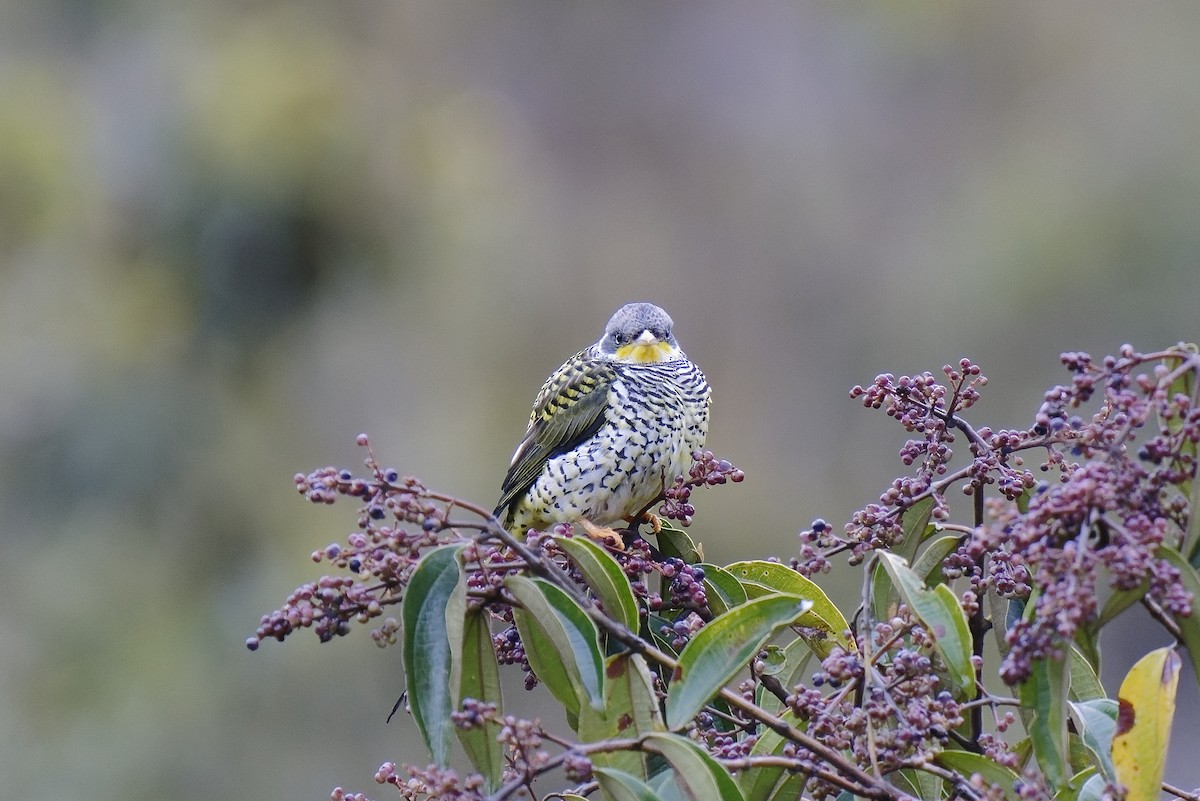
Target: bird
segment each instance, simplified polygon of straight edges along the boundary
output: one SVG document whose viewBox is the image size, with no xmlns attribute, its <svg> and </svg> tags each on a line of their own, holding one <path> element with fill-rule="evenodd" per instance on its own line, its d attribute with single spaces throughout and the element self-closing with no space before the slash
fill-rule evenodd
<svg viewBox="0 0 1200 801">
<path fill-rule="evenodd" d="M 523 536 L 529 529 L 545 530 L 561 523 L 579 524 L 588 535 L 619 547 L 621 539 L 612 525 L 624 520 L 632 524 L 677 476 L 687 474 L 694 452 L 702 450 L 708 433 L 711 391 L 703 372 L 682 351 L 674 334 L 672 318 L 660 307 L 646 301 L 625 304 L 611 316 L 599 341 L 566 360 L 544 383 L 534 401 L 526 431 L 515 451 L 501 487 L 501 496 L 493 514 L 512 535 Z"/>
</svg>

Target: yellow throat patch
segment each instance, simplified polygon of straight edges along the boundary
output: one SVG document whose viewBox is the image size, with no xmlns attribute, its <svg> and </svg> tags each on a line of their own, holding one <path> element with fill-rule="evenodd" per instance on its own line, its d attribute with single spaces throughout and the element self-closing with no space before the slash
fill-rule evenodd
<svg viewBox="0 0 1200 801">
<path fill-rule="evenodd" d="M 621 346 L 616 351 L 617 359 L 621 361 L 645 364 L 666 361 L 672 353 L 672 348 L 670 344 L 662 341 L 646 342 L 635 341 Z"/>
</svg>

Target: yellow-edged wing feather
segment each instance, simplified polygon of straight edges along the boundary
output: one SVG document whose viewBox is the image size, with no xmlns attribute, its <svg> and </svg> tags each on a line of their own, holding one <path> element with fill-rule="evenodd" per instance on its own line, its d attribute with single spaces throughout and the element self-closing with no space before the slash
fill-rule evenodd
<svg viewBox="0 0 1200 801">
<path fill-rule="evenodd" d="M 585 350 L 569 360 L 547 380 L 537 396 L 526 433 L 516 450 L 501 489 L 502 495 L 494 514 L 504 520 L 507 509 L 526 492 L 549 459 L 573 448 L 593 435 L 603 424 L 609 389 L 617 376 L 609 364 L 588 358 Z"/>
</svg>

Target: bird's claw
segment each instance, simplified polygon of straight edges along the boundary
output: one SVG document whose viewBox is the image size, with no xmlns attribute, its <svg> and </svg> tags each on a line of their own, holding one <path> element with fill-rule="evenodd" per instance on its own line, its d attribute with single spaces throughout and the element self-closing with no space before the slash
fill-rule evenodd
<svg viewBox="0 0 1200 801">
<path fill-rule="evenodd" d="M 621 534 L 612 528 L 607 526 L 601 526 L 584 519 L 577 521 L 589 538 L 600 541 L 612 548 L 616 550 L 624 550 L 624 540 Z"/>
</svg>

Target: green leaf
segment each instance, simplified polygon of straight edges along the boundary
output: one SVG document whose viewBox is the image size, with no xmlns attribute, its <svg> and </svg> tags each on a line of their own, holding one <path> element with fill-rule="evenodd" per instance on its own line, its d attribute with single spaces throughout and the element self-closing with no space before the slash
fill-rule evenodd
<svg viewBox="0 0 1200 801">
<path fill-rule="evenodd" d="M 588 585 L 600 601 L 601 606 L 609 617 L 621 623 L 632 633 L 637 633 L 639 625 L 639 608 L 628 578 L 619 564 L 602 546 L 587 538 L 558 536 L 553 539 L 580 571 Z"/>
<path fill-rule="evenodd" d="M 913 565 L 913 571 L 924 580 L 927 586 L 942 583 L 941 566 L 946 557 L 959 546 L 963 539 L 962 535 L 944 535 L 931 541 Z"/>
<path fill-rule="evenodd" d="M 973 694 L 975 683 L 975 673 L 971 662 L 972 642 L 966 615 L 954 594 L 946 584 L 938 584 L 934 590 L 927 589 L 919 576 L 897 555 L 881 550 L 878 556 L 910 609 L 932 635 L 937 649 L 950 673 L 950 677 L 959 698 Z"/>
<path fill-rule="evenodd" d="M 505 579 L 504 586 L 522 606 L 513 613 L 532 670 L 570 714 L 578 715 L 579 705 L 585 702 L 597 710 L 603 706 L 604 692 L 603 658 L 596 625 L 581 607 L 561 589 L 545 580 L 513 575 Z"/>
<path fill-rule="evenodd" d="M 1156 551 L 1156 556 L 1168 562 L 1179 571 L 1181 585 L 1192 594 L 1194 599 L 1192 615 L 1186 617 L 1180 616 L 1172 616 L 1179 629 L 1182 642 L 1189 654 L 1193 668 L 1198 680 L 1200 680 L 1200 576 L 1195 568 L 1185 560 L 1179 552 L 1165 546 L 1160 546 Z"/>
<path fill-rule="evenodd" d="M 1139 602 L 1149 589 L 1149 581 L 1145 579 L 1139 587 L 1128 590 L 1116 590 L 1111 593 L 1105 603 L 1094 625 L 1096 629 L 1101 628 L 1131 606 Z"/>
<path fill-rule="evenodd" d="M 1106 698 L 1106 694 L 1095 671 L 1082 652 L 1072 644 L 1069 655 L 1070 687 L 1071 695 L 1079 701 L 1087 701 Z"/>
<path fill-rule="evenodd" d="M 1065 660 L 1042 658 L 1033 661 L 1031 676 L 1020 685 L 1020 697 L 1023 707 L 1032 712 L 1032 718 L 1026 724 L 1034 756 L 1052 789 L 1058 789 L 1069 777 L 1068 765 L 1067 720 L 1067 698 L 1066 689 L 1067 667 Z"/>
<path fill-rule="evenodd" d="M 1116 731 L 1118 708 L 1118 703 L 1106 697 L 1093 700 L 1069 703 L 1074 715 L 1076 726 L 1084 743 L 1091 752 L 1103 773 L 1107 778 L 1115 780 L 1115 773 L 1111 758 L 1112 741 Z"/>
<path fill-rule="evenodd" d="M 736 562 L 727 566 L 726 570 L 737 578 L 745 588 L 748 598 L 755 598 L 771 593 L 785 593 L 812 600 L 812 609 L 800 624 L 823 631 L 828 637 L 814 638 L 808 643 L 822 660 L 829 654 L 835 644 L 849 652 L 857 651 L 855 643 L 847 634 L 849 627 L 842 613 L 817 584 L 789 567 L 780 563 L 760 560 Z"/>
<path fill-rule="evenodd" d="M 603 795 L 610 801 L 659 801 L 659 797 L 649 785 L 639 778 L 624 771 L 612 768 L 600 767 L 594 767 L 593 772 L 597 780 Z"/>
<path fill-rule="evenodd" d="M 675 557 L 680 559 L 687 564 L 696 564 L 703 561 L 703 552 L 701 547 L 693 541 L 686 532 L 663 521 L 662 528 L 656 535 L 659 551 L 664 558 Z"/>
<path fill-rule="evenodd" d="M 1083 798 L 1083 790 L 1089 785 L 1091 778 L 1098 778 L 1096 766 L 1091 766 L 1078 772 L 1069 779 L 1064 784 L 1054 795 L 1052 801 L 1076 801 Z"/>
<path fill-rule="evenodd" d="M 1189 519 L 1186 531 L 1181 542 L 1180 552 L 1185 554 L 1190 565 L 1195 568 L 1200 569 L 1200 510 L 1200 476 L 1191 480 L 1188 492 L 1189 506 Z"/>
<path fill-rule="evenodd" d="M 450 717 L 456 688 L 451 682 L 455 670 L 452 643 L 462 642 L 465 601 L 465 588 L 458 553 L 461 547 L 447 545 L 428 551 L 417 564 L 401 604 L 403 631 L 403 661 L 406 675 L 408 698 L 413 716 L 435 764 L 448 767 L 453 727 Z"/>
<path fill-rule="evenodd" d="M 893 552 L 905 559 L 908 564 L 912 562 L 924 537 L 936 529 L 929 525 L 934 507 L 934 498 L 930 496 L 917 502 L 903 512 L 901 527 L 902 531 L 901 540 L 892 548 Z"/>
<path fill-rule="evenodd" d="M 875 560 L 871 566 L 870 593 L 870 607 L 873 620 L 882 622 L 891 620 L 895 615 L 899 602 L 899 594 L 895 589 L 892 579 L 879 560 Z"/>
<path fill-rule="evenodd" d="M 805 775 L 790 772 L 776 787 L 772 793 L 764 801 L 795 801 L 801 798 L 801 793 L 808 780 Z"/>
<path fill-rule="evenodd" d="M 613 739 L 632 739 L 651 732 L 665 730 L 653 684 L 653 676 L 641 655 L 626 652 L 609 657 L 606 663 L 605 703 L 602 709 L 594 710 L 588 705 L 581 705 L 578 730 L 580 742 L 596 742 Z M 619 751 L 595 753 L 591 758 L 594 765 L 618 769 L 635 776 L 645 777 L 644 755 L 639 751 L 623 750 Z"/>
<path fill-rule="evenodd" d="M 674 621 L 655 612 L 649 612 L 647 616 L 646 625 L 643 630 L 642 638 L 652 640 L 660 650 L 674 657 L 678 657 L 678 651 L 672 646 L 673 635 L 664 636 L 661 632 L 665 629 L 670 631 Z"/>
<path fill-rule="evenodd" d="M 1200 570 L 1200 514 L 1196 513 L 1200 506 L 1200 475 L 1192 480 L 1180 485 L 1180 491 L 1188 497 L 1190 514 L 1188 525 L 1183 537 L 1179 551 L 1192 566 Z M 1200 407 L 1200 385 L 1194 368 L 1181 371 L 1167 390 L 1168 399 L 1180 394 L 1190 398 L 1192 408 Z M 1193 357 L 1200 349 L 1195 343 L 1182 343 L 1174 349 L 1180 356 L 1162 360 L 1167 370 L 1172 370 L 1181 365 L 1181 359 Z M 1178 433 L 1183 427 L 1185 421 L 1177 416 L 1168 421 L 1159 420 L 1161 426 L 1173 433 Z M 1181 453 L 1196 459 L 1198 453 L 1197 443 L 1189 440 L 1183 443 Z"/>
<path fill-rule="evenodd" d="M 1181 659 L 1174 647 L 1155 649 L 1134 664 L 1123 681 L 1118 694 L 1119 710 L 1117 729 L 1112 742 L 1112 760 L 1118 781 L 1127 788 L 1126 801 L 1155 801 L 1159 799 L 1171 728 L 1176 706 L 1176 695 Z"/>
<path fill-rule="evenodd" d="M 811 600 L 788 594 L 772 594 L 755 599 L 708 623 L 694 636 L 681 653 L 677 673 L 670 685 L 666 702 L 667 726 L 672 730 L 680 728 L 692 719 L 706 703 L 748 663 L 778 629 L 795 621 L 812 607 Z"/>
<path fill-rule="evenodd" d="M 944 750 L 934 755 L 934 762 L 944 768 L 952 770 L 969 779 L 974 774 L 978 774 L 989 784 L 1003 789 L 1005 798 L 1015 801 L 1019 798 L 1014 786 L 1020 777 L 1016 772 L 980 754 L 958 750 Z"/>
<path fill-rule="evenodd" d="M 813 654 L 812 650 L 803 639 L 798 638 L 781 649 L 771 645 L 767 646 L 767 657 L 764 661 L 763 675 L 772 676 L 788 691 L 805 679 L 805 672 Z M 756 689 L 756 704 L 775 715 L 783 709 L 784 703 L 769 691 L 760 683 Z"/>
<path fill-rule="evenodd" d="M 1078 792 L 1074 797 L 1074 801 L 1101 801 L 1105 796 L 1106 781 L 1103 776 L 1093 771 L 1093 774 L 1084 781 Z M 1071 783 L 1074 783 L 1076 777 L 1072 777 Z"/>
<path fill-rule="evenodd" d="M 782 767 L 770 766 L 757 766 L 739 772 L 736 780 L 747 801 L 766 801 L 779 793 L 780 788 L 793 776 Z M 789 741 L 780 734 L 769 728 L 763 727 L 750 753 L 751 757 L 780 755 Z M 807 722 L 797 722 L 791 710 L 786 710 L 780 717 L 803 731 L 807 728 Z"/>
<path fill-rule="evenodd" d="M 1092 668 L 1094 672 L 1099 669 L 1100 661 L 1099 630 L 1092 625 L 1085 624 L 1077 628 L 1073 642 L 1073 647 L 1079 652 Z"/>
<path fill-rule="evenodd" d="M 643 740 L 643 746 L 647 751 L 661 755 L 673 769 L 675 783 L 689 801 L 745 801 L 737 785 L 726 769 L 697 744 L 684 737 L 669 733 L 650 734 Z"/>
<path fill-rule="evenodd" d="M 746 602 L 748 598 L 746 591 L 742 585 L 734 575 L 723 568 L 709 563 L 701 563 L 705 574 L 704 583 L 709 609 L 714 616 L 718 616 Z"/>
<path fill-rule="evenodd" d="M 904 768 L 891 773 L 889 777 L 891 783 L 914 798 L 936 801 L 945 797 L 943 780 L 929 773 L 911 768 Z M 838 797 L 839 801 L 846 795 L 842 793 Z M 850 795 L 850 801 L 854 801 L 855 797 Z"/>
<path fill-rule="evenodd" d="M 498 711 L 502 711 L 502 697 L 497 660 L 488 623 L 488 613 L 482 607 L 469 611 L 465 617 L 460 647 L 451 642 L 456 657 L 454 663 L 461 667 L 455 706 L 460 708 L 463 699 L 470 698 L 497 704 Z M 500 786 L 504 764 L 503 748 L 497 739 L 500 727 L 496 722 L 488 721 L 482 725 L 466 729 L 454 727 L 465 752 L 477 772 L 483 776 L 489 792 L 496 790 Z"/>
<path fill-rule="evenodd" d="M 992 624 L 992 628 L 999 653 L 1002 657 L 1006 657 L 1011 648 L 1007 642 L 1006 637 L 1009 624 L 1009 612 L 1016 606 L 1016 602 L 1011 602 L 1007 599 L 1000 596 L 993 587 L 988 589 L 985 595 L 985 599 L 988 616 Z"/>
</svg>

